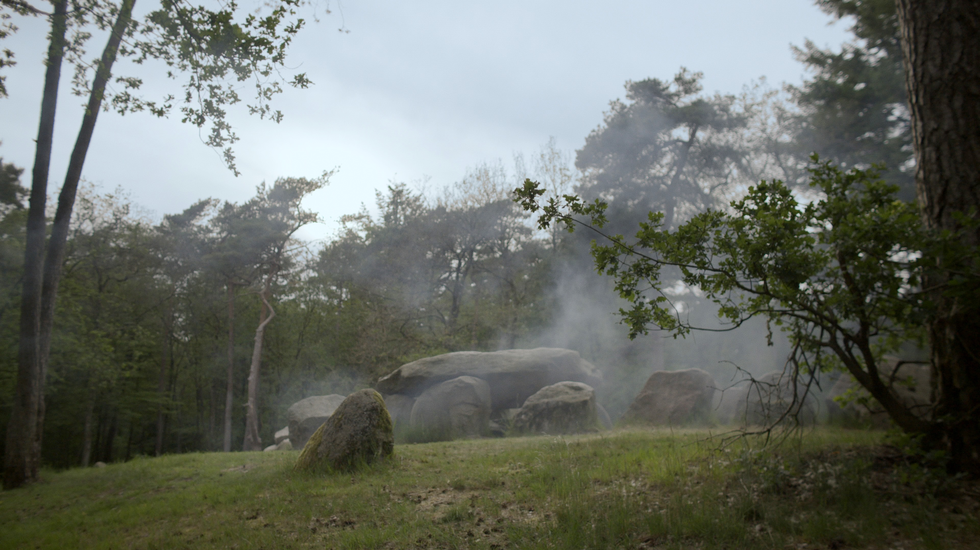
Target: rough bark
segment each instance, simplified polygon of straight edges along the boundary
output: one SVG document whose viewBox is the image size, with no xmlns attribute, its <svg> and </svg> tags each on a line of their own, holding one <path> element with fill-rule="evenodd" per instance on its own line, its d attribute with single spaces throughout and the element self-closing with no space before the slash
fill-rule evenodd
<svg viewBox="0 0 980 550">
<path fill-rule="evenodd" d="M 44 251 L 45 225 L 43 196 L 46 192 L 60 66 L 65 46 L 65 3 L 58 2 L 52 21 L 52 28 L 31 196 L 27 235 L 17 391 L 8 434 L 4 479 L 4 487 L 13 488 L 38 478 L 45 411 L 44 388 L 58 286 L 60 281 L 70 220 L 81 173 L 104 97 L 104 93 L 123 35 L 130 23 L 135 0 L 124 0 L 112 28 L 94 77 L 84 117 L 71 155 L 67 172 L 59 197 L 46 255 Z"/>
<path fill-rule="evenodd" d="M 39 342 L 44 241 L 46 230 L 45 214 L 47 189 L 60 75 L 65 45 L 67 0 L 58 0 L 54 6 L 54 14 L 51 18 L 51 33 L 46 62 L 45 82 L 43 92 L 27 224 L 21 309 L 17 383 L 6 438 L 3 485 L 7 490 L 37 479 L 37 458 L 32 449 L 36 437 L 38 405 L 43 398 L 39 384 L 40 362 Z"/>
<path fill-rule="evenodd" d="M 159 401 L 157 413 L 155 449 L 155 456 L 161 456 L 163 449 L 166 416 L 164 404 L 166 401 L 166 395 L 167 369 L 170 359 L 170 350 L 172 334 L 171 304 L 168 303 L 163 320 L 164 336 L 161 351 L 160 369 L 158 375 L 158 380 L 157 393 Z"/>
<path fill-rule="evenodd" d="M 258 404 L 258 387 L 261 365 L 261 359 L 265 328 L 276 315 L 268 300 L 271 289 L 271 285 L 278 273 L 278 269 L 274 269 L 267 277 L 260 295 L 262 306 L 260 310 L 260 321 L 256 330 L 248 380 L 248 396 L 246 410 L 246 426 L 243 447 L 243 451 L 262 451 L 262 445 L 259 433 Z"/>
<path fill-rule="evenodd" d="M 937 230 L 961 231 L 962 244 L 975 250 L 980 243 L 980 233 L 975 226 L 966 230 L 954 214 L 959 212 L 976 217 L 980 204 L 980 4 L 973 0 L 898 0 L 897 4 L 915 151 L 917 195 L 926 225 Z M 932 354 L 933 383 L 940 429 L 934 436 L 939 444 L 949 452 L 955 468 L 980 470 L 980 305 L 977 300 L 948 292 L 950 258 L 936 258 L 941 269 L 928 275 L 927 286 L 944 288 L 935 293 L 936 313 L 929 326 Z"/>
<path fill-rule="evenodd" d="M 227 367 L 227 380 L 225 404 L 224 419 L 223 452 L 231 452 L 232 440 L 232 422 L 234 387 L 234 284 L 230 281 L 227 282 L 228 304 L 228 332 L 227 355 L 228 362 Z"/>
</svg>

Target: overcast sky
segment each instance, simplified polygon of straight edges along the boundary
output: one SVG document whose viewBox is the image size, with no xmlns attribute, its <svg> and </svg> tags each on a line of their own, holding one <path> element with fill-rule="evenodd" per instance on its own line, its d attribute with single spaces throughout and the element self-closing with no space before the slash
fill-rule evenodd
<svg viewBox="0 0 980 550">
<path fill-rule="evenodd" d="M 428 175 L 433 188 L 461 179 L 468 167 L 500 158 L 509 163 L 514 152 L 533 153 L 553 135 L 561 148 L 571 151 L 581 147 L 587 134 L 599 124 L 610 100 L 622 97 L 624 81 L 672 77 L 681 66 L 704 73 L 705 92 L 738 93 L 742 87 L 765 75 L 772 86 L 801 83 L 806 71 L 793 57 L 790 47 L 811 39 L 820 46 L 837 47 L 847 39 L 847 21 L 834 24 L 808 0 L 696 0 L 688 2 L 653 0 L 611 0 L 606 2 L 505 0 L 491 2 L 351 0 L 331 3 L 329 16 L 319 1 L 320 23 L 310 23 L 291 48 L 288 67 L 306 74 L 316 84 L 308 90 L 284 92 L 273 104 L 286 114 L 281 124 L 251 120 L 242 109 L 229 117 L 241 139 L 236 147 L 241 175 L 237 178 L 226 169 L 218 153 L 204 146 L 196 128 L 181 124 L 177 115 L 162 121 L 147 115 L 101 114 L 83 174 L 105 191 L 121 187 L 155 216 L 180 211 L 205 196 L 239 203 L 253 196 L 256 184 L 283 176 L 316 176 L 326 169 L 339 168 L 330 185 L 309 198 L 304 206 L 319 212 L 325 223 L 303 231 L 308 239 L 332 235 L 340 215 L 357 212 L 362 202 L 373 206 L 374 191 L 392 180 L 411 183 Z M 29 184 L 42 85 L 46 27 L 43 21 L 20 20 L 21 31 L 2 45 L 16 52 L 18 66 L 5 70 L 10 98 L 0 101 L 0 158 L 28 169 L 22 182 Z M 68 95 L 71 72 L 63 71 L 62 97 L 58 112 L 50 194 L 59 188 L 80 120 L 82 99 Z M 163 89 L 156 79 L 146 79 L 150 97 Z M 101 51 L 102 43 L 95 42 L 90 57 Z"/>
</svg>

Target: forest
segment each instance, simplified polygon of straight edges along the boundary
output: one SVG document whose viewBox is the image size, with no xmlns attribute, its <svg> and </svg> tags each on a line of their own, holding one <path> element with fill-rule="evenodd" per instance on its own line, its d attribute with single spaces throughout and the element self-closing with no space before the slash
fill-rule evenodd
<svg viewBox="0 0 980 550">
<path fill-rule="evenodd" d="M 376 204 L 346 214 L 336 235 L 321 243 L 296 238 L 297 230 L 319 218 L 301 204 L 306 195 L 330 183 L 330 172 L 314 179 L 284 177 L 257 185 L 253 199 L 237 204 L 206 198 L 154 221 L 126 196 L 82 183 L 66 240 L 45 391 L 42 463 L 57 468 L 184 452 L 255 450 L 285 424 L 285 409 L 304 397 L 364 389 L 405 362 L 450 351 L 486 351 L 544 346 L 574 349 L 607 375 L 598 399 L 615 419 L 624 412 L 641 384 L 654 370 L 698 367 L 726 381 L 737 367 L 756 374 L 782 369 L 791 343 L 759 319 L 728 332 L 704 332 L 677 339 L 657 332 L 630 340 L 617 312 L 626 305 L 608 277 L 596 272 L 590 252 L 593 233 L 542 227 L 514 201 L 513 191 L 529 178 L 542 184 L 549 198 L 572 193 L 607 202 L 608 234 L 632 234 L 651 212 L 663 212 L 663 227 L 676 229 L 708 208 L 724 211 L 762 180 L 781 180 L 801 196 L 808 196 L 812 153 L 842 169 L 879 167 L 902 201 L 915 201 L 913 147 L 898 22 L 893 1 L 826 1 L 818 2 L 832 18 L 851 17 L 853 41 L 833 50 L 808 43 L 795 54 L 811 76 L 802 86 L 774 89 L 763 82 L 749 83 L 740 95 L 705 94 L 700 73 L 687 70 L 625 83 L 624 98 L 611 98 L 602 122 L 575 152 L 560 150 L 553 139 L 507 160 L 489 159 L 451 182 L 377 182 Z M 0 183 L 0 426 L 7 426 L 15 393 L 28 190 L 22 179 L 24 168 L 3 162 Z M 676 273 L 666 273 L 672 304 L 688 323 L 711 329 L 723 328 L 715 307 Z M 246 404 L 255 402 L 260 442 L 248 441 Z"/>
</svg>

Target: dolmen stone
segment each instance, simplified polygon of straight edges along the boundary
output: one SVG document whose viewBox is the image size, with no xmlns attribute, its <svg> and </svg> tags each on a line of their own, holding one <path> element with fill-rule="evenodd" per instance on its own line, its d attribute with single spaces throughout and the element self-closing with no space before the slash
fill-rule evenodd
<svg viewBox="0 0 980 550">
<path fill-rule="evenodd" d="M 863 424 L 876 429 L 889 429 L 892 425 L 892 421 L 886 412 L 850 374 L 845 373 L 836 382 L 826 397 L 825 404 L 828 408 L 829 421 Z M 900 402 L 910 409 L 913 413 L 925 418 L 932 407 L 931 390 L 931 369 L 928 363 L 903 361 L 896 357 L 886 356 L 879 366 L 879 375 Z"/>
<path fill-rule="evenodd" d="M 310 436 L 295 465 L 298 470 L 315 471 L 346 471 L 390 457 L 394 449 L 392 422 L 383 398 L 378 392 L 372 389 L 365 389 L 351 394 L 338 406 L 333 414 Z"/>
<path fill-rule="evenodd" d="M 677 371 L 657 371 L 650 376 L 642 389 L 625 413 L 623 421 L 627 423 L 640 423 L 661 426 L 676 426 L 706 422 L 710 416 L 715 390 L 715 382 L 711 375 L 701 369 L 688 369 Z"/>
<path fill-rule="evenodd" d="M 816 421 L 818 404 L 815 396 L 816 386 L 807 391 L 804 380 L 796 380 L 792 373 L 775 371 L 767 374 L 746 385 L 745 394 L 737 399 L 734 422 L 747 425 L 770 426 L 780 422 L 789 423 L 799 422 L 804 425 L 813 425 Z"/>
<path fill-rule="evenodd" d="M 594 388 L 581 382 L 563 381 L 543 388 L 528 398 L 514 417 L 513 424 L 514 431 L 520 433 L 557 435 L 562 434 L 571 434 L 598 431 L 600 425 L 598 415 Z"/>
<path fill-rule="evenodd" d="M 396 430 L 402 427 L 409 427 L 411 419 L 411 413 L 415 403 L 415 399 L 406 395 L 398 394 L 392 394 L 390 395 L 384 395 L 385 403 L 391 417 Z"/>
<path fill-rule="evenodd" d="M 505 409 L 521 407 L 528 398 L 543 387 L 564 381 L 580 382 L 595 387 L 602 383 L 602 374 L 595 366 L 583 359 L 576 351 L 554 348 L 539 348 L 488 352 L 456 352 L 425 358 L 403 365 L 377 382 L 376 389 L 386 395 L 401 394 L 415 399 L 431 387 L 462 376 L 468 376 L 481 379 L 489 384 L 492 412 L 495 416 Z"/>
<path fill-rule="evenodd" d="M 439 384 L 428 389 L 417 398 L 411 411 L 411 428 L 421 439 L 429 441 L 445 441 L 460 438 L 480 437 L 489 433 L 489 423 L 491 406 L 490 387 L 484 380 L 469 376 L 461 376 Z"/>
<path fill-rule="evenodd" d="M 294 449 L 302 449 L 312 435 L 335 411 L 345 398 L 340 395 L 333 394 L 329 395 L 309 397 L 295 403 L 287 409 L 288 429 L 288 437 Z"/>
<path fill-rule="evenodd" d="M 283 428 L 275 433 L 275 443 L 263 449 L 264 452 L 292 450 L 293 448 L 288 437 L 288 428 Z"/>
</svg>

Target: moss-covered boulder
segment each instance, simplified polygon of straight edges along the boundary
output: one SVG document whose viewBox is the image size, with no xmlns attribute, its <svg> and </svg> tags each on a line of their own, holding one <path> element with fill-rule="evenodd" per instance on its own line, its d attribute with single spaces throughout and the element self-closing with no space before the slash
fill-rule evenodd
<svg viewBox="0 0 980 550">
<path fill-rule="evenodd" d="M 327 421 L 322 424 L 309 439 L 298 458 L 296 468 L 300 470 L 348 470 L 383 459 L 393 454 L 393 432 L 392 421 L 382 396 L 374 389 L 366 389 L 351 394 L 341 403 Z"/>
</svg>

